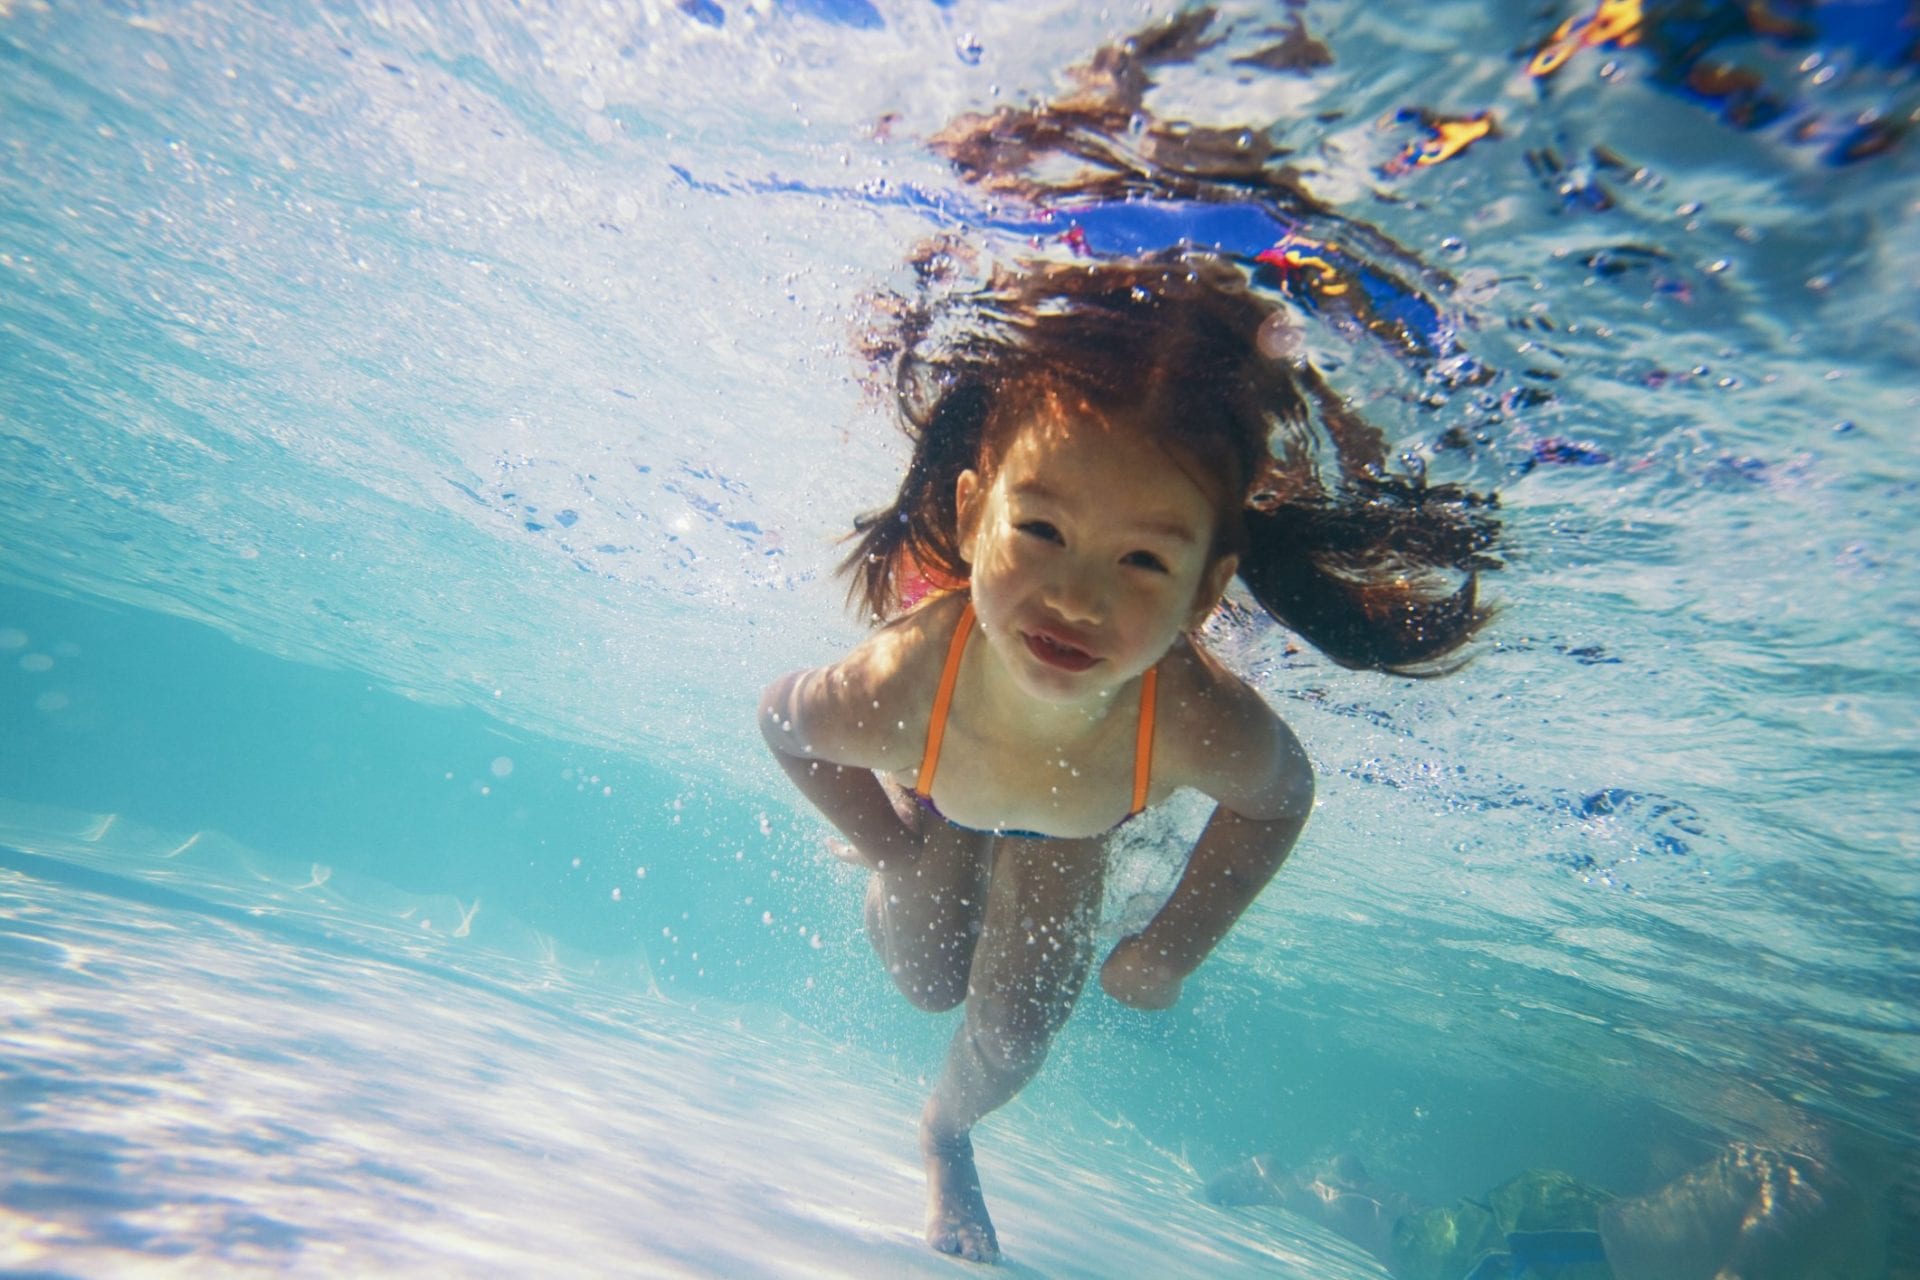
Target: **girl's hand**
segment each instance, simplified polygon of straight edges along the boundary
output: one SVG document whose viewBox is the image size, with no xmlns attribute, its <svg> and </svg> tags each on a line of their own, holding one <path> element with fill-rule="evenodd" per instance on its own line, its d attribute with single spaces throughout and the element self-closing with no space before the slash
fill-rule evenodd
<svg viewBox="0 0 1920 1280">
<path fill-rule="evenodd" d="M 1144 942 L 1142 935 L 1133 935 L 1120 941 L 1103 964 L 1100 975 L 1101 987 L 1111 998 L 1130 1007 L 1145 1010 L 1163 1010 L 1176 1004 L 1184 979 Z"/>
<path fill-rule="evenodd" d="M 826 838 L 825 847 L 830 855 L 842 862 L 872 870 L 888 868 L 898 869 L 910 865 L 925 844 L 925 813 L 906 793 L 895 787 L 883 785 L 899 826 L 883 821 L 874 824 L 881 832 L 869 844 L 857 846 L 849 840 L 832 836 Z"/>
</svg>

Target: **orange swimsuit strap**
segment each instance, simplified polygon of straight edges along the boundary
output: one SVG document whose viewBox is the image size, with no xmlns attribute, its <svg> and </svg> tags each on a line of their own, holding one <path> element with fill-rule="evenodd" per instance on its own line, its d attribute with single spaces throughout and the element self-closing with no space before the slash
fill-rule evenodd
<svg viewBox="0 0 1920 1280">
<path fill-rule="evenodd" d="M 969 599 L 964 602 L 951 639 L 931 712 L 923 757 L 913 791 L 930 802 L 945 728 L 965 648 L 975 625 L 975 610 Z M 1143 673 L 1137 726 L 1134 776 L 1129 817 L 1135 816 L 1147 807 L 1150 778 L 1157 688 L 1157 664 Z"/>
</svg>

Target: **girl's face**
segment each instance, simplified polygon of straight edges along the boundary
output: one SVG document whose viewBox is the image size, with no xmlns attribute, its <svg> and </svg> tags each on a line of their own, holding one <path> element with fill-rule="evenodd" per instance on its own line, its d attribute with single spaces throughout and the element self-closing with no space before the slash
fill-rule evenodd
<svg viewBox="0 0 1920 1280">
<path fill-rule="evenodd" d="M 1175 459 L 1136 424 L 1047 411 L 1017 429 L 990 483 L 968 470 L 957 482 L 961 549 L 970 566 L 974 608 L 993 651 L 1021 691 L 1049 703 L 1074 703 L 1107 696 L 1161 659 L 1181 632 L 1202 622 L 1237 569 L 1236 556 L 1211 557 L 1217 518 L 1213 503 Z"/>
</svg>

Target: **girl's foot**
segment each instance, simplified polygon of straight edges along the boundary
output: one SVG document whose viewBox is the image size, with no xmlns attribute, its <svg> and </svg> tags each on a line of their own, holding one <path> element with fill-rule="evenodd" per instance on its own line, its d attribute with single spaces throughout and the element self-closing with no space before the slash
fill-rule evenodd
<svg viewBox="0 0 1920 1280">
<path fill-rule="evenodd" d="M 920 1140 L 928 1184 L 926 1240 L 933 1249 L 974 1262 L 997 1263 L 1000 1259 L 997 1240 L 981 1191 L 969 1136 L 939 1136 L 922 1120 Z"/>
</svg>

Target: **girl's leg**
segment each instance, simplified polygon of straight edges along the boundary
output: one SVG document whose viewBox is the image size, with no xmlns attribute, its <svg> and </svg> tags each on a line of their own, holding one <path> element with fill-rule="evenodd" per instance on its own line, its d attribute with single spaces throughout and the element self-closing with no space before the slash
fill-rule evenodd
<svg viewBox="0 0 1920 1280">
<path fill-rule="evenodd" d="M 868 882 L 865 911 L 868 934 L 898 989 L 919 1009 L 936 1012 L 955 1008 L 966 998 L 969 974 L 986 907 L 993 836 L 960 829 L 916 811 L 902 818 L 920 823 L 925 843 L 907 866 L 876 868 Z"/>
<path fill-rule="evenodd" d="M 978 1120 L 1016 1095 L 1037 1071 L 1085 984 L 1093 952 L 1092 938 L 1103 890 L 1105 855 L 1102 842 L 1002 838 L 994 854 L 985 917 L 973 955 L 965 1017 L 950 1046 L 943 1073 L 922 1113 L 921 1142 L 929 1183 L 927 1239 L 934 1248 L 980 1262 L 998 1259 L 997 1244 L 974 1164 L 969 1132 Z"/>
</svg>

